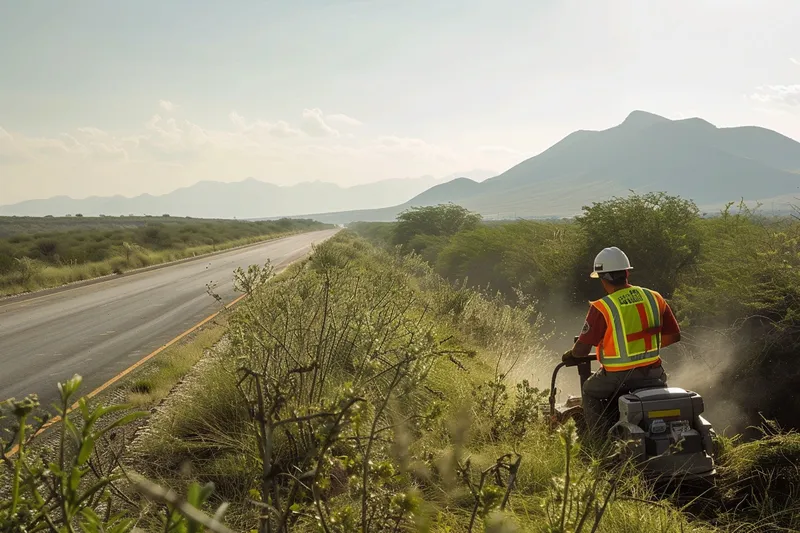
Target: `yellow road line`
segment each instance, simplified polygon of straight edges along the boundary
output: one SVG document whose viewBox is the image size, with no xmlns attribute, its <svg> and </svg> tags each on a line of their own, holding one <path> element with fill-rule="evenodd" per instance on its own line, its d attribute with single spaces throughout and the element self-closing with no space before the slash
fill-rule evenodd
<svg viewBox="0 0 800 533">
<path fill-rule="evenodd" d="M 138 361 L 116 375 L 86 395 L 85 398 L 90 399 L 102 392 L 128 374 L 169 347 L 195 331 L 218 316 L 221 311 L 217 311 L 190 328 Z M 51 426 L 61 421 L 62 416 L 55 416 L 39 429 L 34 435 L 34 437 L 39 435 Z M 230 303 L 225 305 L 225 310 L 232 307 L 244 298 L 247 294 L 242 294 Z M 11 457 L 17 453 L 19 446 L 15 445 L 10 451 L 7 457 Z M 66 414 L 70 413 L 75 409 L 79 407 L 79 402 L 75 402 L 71 407 L 69 407 Z"/>
<path fill-rule="evenodd" d="M 85 396 L 88 399 L 97 395 L 146 362 L 170 346 L 187 336 L 218 316 L 221 311 L 218 311 L 182 333 L 124 370 Z M 55 416 L 39 429 L 34 435 L 34 437 L 39 435 L 53 425 L 61 421 L 62 416 Z M 243 294 L 224 306 L 227 310 L 232 307 L 244 298 L 247 294 Z M 15 445 L 10 451 L 7 457 L 11 457 L 18 452 L 18 445 Z M 77 401 L 68 409 L 66 414 L 70 413 L 80 405 Z M 276 268 L 276 274 L 285 269 L 289 265 L 282 265 Z M 299 250 L 306 247 L 308 245 L 303 245 Z"/>
</svg>

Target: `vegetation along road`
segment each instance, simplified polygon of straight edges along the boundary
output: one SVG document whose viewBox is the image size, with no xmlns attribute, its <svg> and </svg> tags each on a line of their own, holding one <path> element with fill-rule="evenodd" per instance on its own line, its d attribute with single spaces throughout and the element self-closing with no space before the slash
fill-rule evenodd
<svg viewBox="0 0 800 533">
<path fill-rule="evenodd" d="M 312 244 L 321 242 L 333 235 L 337 230 L 323 230 L 292 236 L 263 244 L 92 285 L 75 288 L 28 300 L 0 303 L 0 399 L 37 393 L 43 405 L 49 405 L 59 397 L 55 385 L 77 373 L 83 376 L 86 390 L 92 390 L 219 309 L 220 305 L 207 291 L 207 284 L 212 282 L 214 291 L 226 304 L 236 297 L 233 285 L 233 271 L 238 267 L 246 268 L 252 264 L 264 264 L 268 258 L 275 267 L 285 266 L 310 252 Z"/>
</svg>

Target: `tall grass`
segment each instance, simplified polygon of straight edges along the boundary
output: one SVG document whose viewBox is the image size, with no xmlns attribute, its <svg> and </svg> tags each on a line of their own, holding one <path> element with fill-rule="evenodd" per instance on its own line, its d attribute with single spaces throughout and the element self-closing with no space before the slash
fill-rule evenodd
<svg viewBox="0 0 800 533">
<path fill-rule="evenodd" d="M 15 234 L 0 240 L 0 296 L 16 294 L 124 272 L 130 270 L 202 255 L 290 235 L 299 232 L 323 228 L 328 226 L 307 220 L 284 220 L 272 222 L 200 221 L 178 219 L 174 222 L 151 223 L 135 227 L 112 227 L 106 230 L 94 229 L 79 229 L 66 233 Z"/>
<path fill-rule="evenodd" d="M 549 432 L 542 416 L 543 392 L 528 381 L 538 365 L 549 365 L 539 346 L 530 307 L 511 307 L 467 288 L 450 286 L 421 259 L 378 250 L 347 233 L 319 246 L 310 259 L 263 286 L 270 269 L 240 273 L 240 283 L 250 296 L 231 320 L 232 350 L 194 383 L 190 393 L 158 420 L 140 446 L 139 466 L 165 484 L 176 483 L 180 464 L 190 462 L 194 481 L 215 481 L 220 497 L 231 502 L 237 528 L 264 531 L 514 531 L 624 531 L 661 524 L 659 531 L 681 531 L 689 522 L 668 504 L 661 507 L 617 496 L 624 491 L 642 499 L 646 491 L 629 482 L 629 473 L 598 469 L 567 427 L 560 435 Z"/>
<path fill-rule="evenodd" d="M 275 277 L 269 265 L 236 272 L 237 287 L 249 295 L 229 317 L 229 342 L 153 419 L 131 453 L 103 483 L 120 498 L 81 507 L 93 511 L 70 515 L 76 531 L 91 518 L 99 525 L 120 521 L 115 531 L 129 531 L 134 523 L 145 530 L 175 531 L 204 524 L 215 532 L 224 530 L 211 517 L 237 531 L 278 531 L 583 532 L 783 531 L 798 524 L 795 493 L 775 494 L 775 480 L 793 488 L 791 451 L 798 441 L 794 434 L 776 431 L 757 445 L 723 442 L 724 492 L 712 523 L 691 516 L 657 494 L 625 463 L 580 442 L 571 423 L 553 432 L 543 416 L 544 391 L 531 380 L 536 371 L 553 363 L 541 348 L 533 302 L 511 307 L 501 298 L 443 281 L 423 259 L 376 248 L 346 231 L 317 247 L 311 257 Z M 22 516 L 0 505 L 0 516 L 34 527 L 47 523 L 27 470 L 36 458 L 24 452 L 22 463 L 4 455 L 5 472 L 26 491 L 26 504 L 36 512 Z M 75 444 L 80 451 L 88 433 L 77 431 Z M 114 518 L 103 515 L 108 505 L 123 512 Z M 78 459 L 78 478 L 92 477 Z M 18 416 L 28 416 L 16 403 L 10 406 Z M 70 500 L 58 495 L 47 506 Z M 746 487 L 761 487 L 752 499 Z"/>
<path fill-rule="evenodd" d="M 162 487 L 125 468 L 123 459 L 130 436 L 126 434 L 131 424 L 147 416 L 147 412 L 132 410 L 130 405 L 92 406 L 84 396 L 75 400 L 82 378 L 78 375 L 58 385 L 61 398 L 56 410 L 42 409 L 35 394 L 21 400 L 11 399 L 0 404 L 0 532 L 47 531 L 62 533 L 126 533 L 154 527 L 160 531 L 180 532 L 193 531 L 232 532 L 220 522 L 227 506 L 211 509 L 212 516 L 203 513 L 214 485 L 190 483 L 180 497 L 174 490 Z M 50 425 L 50 434 L 43 432 Z M 55 440 L 47 440 L 54 433 Z"/>
</svg>

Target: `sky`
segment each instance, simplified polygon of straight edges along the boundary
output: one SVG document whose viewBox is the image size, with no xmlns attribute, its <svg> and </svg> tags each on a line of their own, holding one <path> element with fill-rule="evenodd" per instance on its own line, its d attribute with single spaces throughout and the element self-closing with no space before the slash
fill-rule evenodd
<svg viewBox="0 0 800 533">
<path fill-rule="evenodd" d="M 251 177 L 281 185 L 318 180 L 346 186 L 389 178 L 448 175 L 477 168 L 501 172 L 538 153 L 577 129 L 601 130 L 619 124 L 635 108 L 672 118 L 701 117 L 720 127 L 759 124 L 800 141 L 800 4 L 797 0 L 675 0 L 668 2 L 632 0 L 240 0 L 228 3 L 199 0 L 112 2 L 101 0 L 70 2 L 0 0 L 0 204 L 53 196 L 162 194 L 201 180 L 236 181 Z"/>
</svg>

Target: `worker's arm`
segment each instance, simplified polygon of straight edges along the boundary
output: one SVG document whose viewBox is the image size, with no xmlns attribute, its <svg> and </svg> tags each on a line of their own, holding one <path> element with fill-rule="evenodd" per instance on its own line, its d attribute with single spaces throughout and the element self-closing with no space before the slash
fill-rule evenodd
<svg viewBox="0 0 800 533">
<path fill-rule="evenodd" d="M 681 340 L 681 336 L 680 331 L 679 333 L 668 335 L 662 335 L 662 347 L 666 347 L 676 343 Z"/>
<path fill-rule="evenodd" d="M 661 346 L 666 347 L 681 341 L 681 335 L 680 328 L 674 314 L 668 304 L 667 304 L 662 321 L 663 325 L 661 333 Z"/>
<path fill-rule="evenodd" d="M 567 353 L 577 359 L 584 359 L 589 358 L 592 348 L 602 342 L 606 328 L 605 319 L 602 314 L 593 307 L 590 307 L 582 330 L 577 342 L 575 342 L 571 350 Z M 564 354 L 562 360 L 568 355 Z"/>
<path fill-rule="evenodd" d="M 588 358 L 591 351 L 593 347 L 592 345 L 583 343 L 579 339 L 574 345 L 571 351 L 573 356 L 578 359 L 583 358 Z"/>
</svg>

